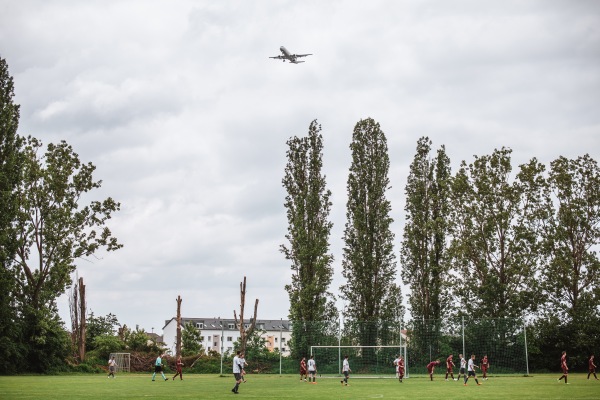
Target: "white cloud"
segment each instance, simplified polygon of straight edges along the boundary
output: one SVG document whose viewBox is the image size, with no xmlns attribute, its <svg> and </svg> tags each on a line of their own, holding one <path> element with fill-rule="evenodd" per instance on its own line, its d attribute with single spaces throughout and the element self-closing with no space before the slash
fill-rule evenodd
<svg viewBox="0 0 600 400">
<path fill-rule="evenodd" d="M 184 314 L 196 316 L 230 316 L 239 303 L 239 283 L 247 274 L 250 301 L 260 297 L 259 315 L 266 318 L 287 317 L 288 301 L 284 286 L 289 280 L 289 264 L 279 251 L 287 228 L 282 181 L 287 139 L 293 135 L 305 135 L 313 118 L 322 123 L 324 139 L 324 170 L 333 200 L 331 249 L 335 257 L 336 273 L 332 292 L 341 284 L 341 239 L 345 222 L 346 181 L 350 160 L 349 147 L 355 122 L 373 116 L 387 135 L 391 161 L 390 180 L 396 244 L 402 237 L 404 184 L 419 136 L 429 136 L 436 147 L 444 144 L 454 166 L 503 146 L 512 148 L 515 165 L 535 156 L 546 163 L 560 155 L 575 157 L 587 152 L 597 159 L 600 154 L 600 118 L 596 108 L 600 98 L 600 8 L 596 2 L 542 1 L 481 2 L 477 1 L 307 1 L 186 1 L 50 2 L 29 1 L 3 2 L 0 20 L 0 47 L 15 79 L 16 100 L 21 106 L 20 133 L 36 135 L 46 143 L 66 139 L 85 162 L 92 161 L 103 184 L 96 197 L 111 196 L 123 205 L 110 228 L 126 247 L 92 262 L 80 261 L 79 273 L 88 285 L 88 303 L 96 314 L 115 313 L 121 322 L 158 330 L 174 313 L 176 296 L 182 294 Z M 294 52 L 313 53 L 304 64 L 291 65 L 267 58 L 278 54 L 281 44 Z M 66 303 L 61 306 L 63 315 L 69 315 Z"/>
</svg>

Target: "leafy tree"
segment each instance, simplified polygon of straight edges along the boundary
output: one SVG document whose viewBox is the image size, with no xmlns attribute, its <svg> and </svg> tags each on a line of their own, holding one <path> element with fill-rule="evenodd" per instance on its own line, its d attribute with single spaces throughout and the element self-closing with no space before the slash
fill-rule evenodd
<svg viewBox="0 0 600 400">
<path fill-rule="evenodd" d="M 441 321 L 450 298 L 448 291 L 449 264 L 447 258 L 448 223 L 449 183 L 451 176 L 449 160 L 442 145 L 434 159 L 430 158 L 431 142 L 426 136 L 418 140 L 417 152 L 411 165 L 405 191 L 406 195 L 406 220 L 401 251 L 401 269 L 403 280 L 410 288 L 409 302 L 413 319 L 420 322 L 414 325 L 415 333 L 412 345 L 421 354 L 428 353 L 424 350 L 431 344 L 440 342 Z"/>
<path fill-rule="evenodd" d="M 18 202 L 17 189 L 20 181 L 22 166 L 22 138 L 17 133 L 19 118 L 19 106 L 13 103 L 14 91 L 13 80 L 9 73 L 6 61 L 0 57 L 0 354 L 0 373 L 15 372 L 21 363 L 22 356 L 25 352 L 23 344 L 19 339 L 21 330 L 21 321 L 17 318 L 18 312 L 13 296 L 16 286 L 16 279 L 9 269 L 9 265 L 15 256 L 17 242 L 13 226 L 18 210 Z"/>
<path fill-rule="evenodd" d="M 86 348 L 90 350 L 94 349 L 95 338 L 101 336 L 114 336 L 119 326 L 119 322 L 115 314 L 110 313 L 105 316 L 100 316 L 96 317 L 92 311 L 88 316 L 86 320 Z M 124 339 L 128 335 L 125 332 Z"/>
<path fill-rule="evenodd" d="M 182 355 L 185 356 L 197 355 L 202 351 L 201 336 L 201 331 L 191 322 L 186 323 L 188 324 L 184 324 L 181 335 L 182 335 Z"/>
<path fill-rule="evenodd" d="M 90 191 L 100 187 L 102 181 L 94 181 L 92 175 L 95 168 L 91 163 L 82 164 L 78 156 L 66 142 L 62 141 L 58 145 L 48 144 L 45 154 L 39 155 L 42 145 L 39 140 L 29 137 L 24 148 L 23 171 L 17 193 L 19 200 L 19 209 L 14 225 L 17 235 L 16 259 L 8 265 L 8 270 L 16 279 L 14 295 L 24 322 L 23 341 L 29 345 L 28 365 L 43 365 L 46 359 L 43 350 L 51 332 L 44 327 L 54 319 L 56 312 L 55 300 L 71 283 L 71 274 L 75 269 L 75 259 L 92 256 L 100 248 L 112 251 L 122 247 L 112 235 L 106 224 L 113 212 L 118 210 L 120 206 L 110 198 L 103 201 L 93 201 L 88 205 L 80 207 L 81 197 Z"/>
<path fill-rule="evenodd" d="M 548 180 L 555 200 L 549 200 L 550 214 L 544 229 L 544 246 L 549 262 L 544 270 L 545 288 L 553 310 L 572 318 L 598 311 L 600 300 L 600 261 L 595 250 L 600 242 L 600 169 L 596 161 L 587 154 L 574 160 L 561 157 L 551 163 Z"/>
<path fill-rule="evenodd" d="M 323 142 L 320 125 L 315 120 L 310 123 L 308 135 L 302 138 L 292 137 L 287 143 L 289 148 L 287 152 L 288 162 L 285 169 L 285 176 L 282 181 L 287 193 L 285 204 L 287 210 L 289 246 L 281 245 L 281 250 L 292 263 L 292 282 L 285 287 L 289 295 L 290 303 L 290 319 L 293 323 L 293 339 L 291 345 L 293 356 L 297 358 L 308 353 L 309 346 L 318 343 L 326 328 L 327 322 L 337 318 L 337 311 L 334 304 L 334 297 L 328 290 L 332 280 L 333 272 L 332 264 L 333 256 L 329 253 L 329 237 L 333 223 L 328 220 L 331 206 L 330 198 L 331 192 L 327 190 L 325 177 L 322 173 L 322 158 Z"/>
<path fill-rule="evenodd" d="M 548 180 L 548 191 L 546 195 L 547 212 L 543 233 L 544 252 L 547 262 L 542 273 L 545 297 L 547 302 L 544 312 L 536 322 L 536 340 L 540 349 L 540 359 L 544 362 L 549 362 L 547 354 L 554 354 L 568 348 L 571 354 L 570 363 L 574 370 L 586 370 L 586 358 L 600 347 L 600 308 L 600 263 L 596 250 L 600 241 L 600 169 L 596 161 L 587 154 L 576 159 L 561 157 L 551 162 Z"/>
<path fill-rule="evenodd" d="M 415 158 L 410 167 L 410 172 L 405 190 L 406 196 L 406 221 L 401 252 L 402 275 L 405 284 L 409 285 L 411 289 L 409 300 L 413 318 L 421 320 L 438 319 L 442 317 L 448 298 L 445 286 L 449 267 L 446 258 L 446 244 L 448 233 L 447 219 L 448 215 L 450 169 L 449 162 L 443 146 L 438 151 L 436 159 L 430 159 L 431 141 L 427 138 L 421 138 L 418 143 Z"/>
<path fill-rule="evenodd" d="M 386 137 L 378 124 L 371 118 L 357 122 L 355 126 L 351 145 L 352 159 L 348 181 L 347 220 L 344 233 L 344 243 L 342 267 L 346 283 L 341 286 L 341 297 L 347 301 L 344 315 L 349 321 L 364 322 L 356 325 L 356 334 L 361 345 L 375 345 L 379 329 L 373 329 L 372 323 L 379 321 L 398 321 L 402 315 L 400 287 L 395 284 L 396 274 L 396 265 L 393 247 L 394 236 L 389 227 L 394 220 L 390 217 L 391 206 L 385 195 L 390 183 L 388 177 L 389 161 Z"/>
<path fill-rule="evenodd" d="M 98 355 L 101 359 L 108 359 L 111 353 L 121 352 L 124 348 L 124 343 L 117 336 L 104 334 L 99 336 L 94 337 L 93 344 L 94 350 L 92 354 Z"/>
<path fill-rule="evenodd" d="M 537 269 L 540 259 L 540 217 L 543 209 L 544 167 L 534 159 L 521 166 L 516 178 L 511 182 L 511 150 L 503 148 L 488 156 L 476 157 L 474 163 L 468 166 L 463 162 L 452 184 L 451 207 L 451 218 L 453 233 L 450 253 L 457 268 L 457 280 L 463 311 L 475 317 L 505 318 L 510 317 L 522 317 L 525 311 L 534 310 L 540 298 L 536 277 Z"/>
</svg>

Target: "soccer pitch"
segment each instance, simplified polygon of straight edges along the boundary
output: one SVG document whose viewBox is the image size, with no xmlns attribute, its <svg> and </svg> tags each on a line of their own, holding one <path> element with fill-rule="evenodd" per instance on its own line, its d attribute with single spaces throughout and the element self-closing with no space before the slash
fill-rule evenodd
<svg viewBox="0 0 600 400">
<path fill-rule="evenodd" d="M 472 378 L 466 387 L 460 382 L 446 381 L 438 374 L 432 383 L 427 377 L 412 377 L 401 383 L 394 379 L 371 379 L 351 378 L 347 387 L 340 384 L 340 378 L 317 378 L 317 384 L 302 383 L 297 376 L 285 375 L 247 375 L 247 383 L 241 383 L 238 396 L 231 392 L 234 382 L 233 376 L 220 377 L 213 375 L 184 375 L 184 380 L 164 381 L 158 375 L 156 381 L 152 383 L 150 374 L 118 374 L 116 379 L 109 379 L 104 375 L 13 376 L 0 376 L 0 399 L 7 399 L 161 399 L 225 399 L 240 398 L 263 399 L 407 399 L 537 399 L 600 399 L 600 381 L 586 379 L 586 374 L 569 374 L 569 385 L 556 381 L 561 373 L 536 375 L 529 377 L 491 377 L 477 386 Z"/>
</svg>

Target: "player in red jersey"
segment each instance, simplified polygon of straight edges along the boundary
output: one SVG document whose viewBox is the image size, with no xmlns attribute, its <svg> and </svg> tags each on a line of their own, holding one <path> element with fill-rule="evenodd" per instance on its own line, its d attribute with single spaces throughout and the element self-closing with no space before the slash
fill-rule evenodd
<svg viewBox="0 0 600 400">
<path fill-rule="evenodd" d="M 404 365 L 404 361 L 401 355 L 397 355 L 396 359 L 394 360 L 394 364 L 396 367 L 396 373 L 400 383 L 402 383 L 402 380 L 404 376 L 405 369 Z"/>
<path fill-rule="evenodd" d="M 589 364 L 589 372 L 587 377 L 588 381 L 592 373 L 597 381 L 598 379 L 595 372 L 596 366 L 594 363 L 594 355 L 592 354 L 588 362 Z"/>
<path fill-rule="evenodd" d="M 431 381 L 433 380 L 433 375 L 435 367 L 440 365 L 440 361 L 438 360 L 430 362 L 427 366 L 427 368 Z"/>
<path fill-rule="evenodd" d="M 480 370 L 481 368 L 482 374 L 482 378 L 483 380 L 487 380 L 487 371 L 489 367 L 489 363 L 487 355 L 485 355 L 481 361 Z"/>
<path fill-rule="evenodd" d="M 456 381 L 457 379 L 454 378 L 453 373 L 453 368 L 455 365 L 453 362 L 453 356 L 454 355 L 450 354 L 446 361 L 447 370 L 445 378 L 446 381 L 448 381 L 448 375 L 450 375 L 452 379 Z"/>
<path fill-rule="evenodd" d="M 566 384 L 568 384 L 567 380 L 568 376 L 568 369 L 566 361 L 566 351 L 564 351 L 562 352 L 561 361 L 561 367 L 563 374 L 558 380 L 559 381 L 563 379 L 564 378 Z"/>
<path fill-rule="evenodd" d="M 306 361 L 305 357 L 303 357 L 300 363 L 300 381 L 305 380 L 303 381 L 307 381 L 307 376 L 308 376 L 307 372 L 307 368 Z M 303 378 L 304 376 L 304 380 Z"/>
</svg>

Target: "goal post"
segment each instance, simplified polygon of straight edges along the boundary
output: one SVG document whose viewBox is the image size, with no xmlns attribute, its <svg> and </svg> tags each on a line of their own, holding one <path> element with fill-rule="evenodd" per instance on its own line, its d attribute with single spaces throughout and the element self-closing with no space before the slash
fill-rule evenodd
<svg viewBox="0 0 600 400">
<path fill-rule="evenodd" d="M 405 343 L 396 345 L 363 346 L 357 345 L 320 345 L 310 346 L 310 353 L 316 361 L 317 369 L 319 375 L 330 375 L 337 376 L 341 375 L 341 368 L 344 357 L 348 356 L 353 378 L 366 377 L 394 378 L 396 375 L 396 369 L 393 363 L 399 354 L 406 359 L 407 352 Z"/>
<path fill-rule="evenodd" d="M 115 357 L 116 367 L 116 372 L 130 372 L 130 353 L 111 353 L 109 358 Z"/>
</svg>

